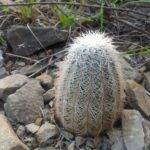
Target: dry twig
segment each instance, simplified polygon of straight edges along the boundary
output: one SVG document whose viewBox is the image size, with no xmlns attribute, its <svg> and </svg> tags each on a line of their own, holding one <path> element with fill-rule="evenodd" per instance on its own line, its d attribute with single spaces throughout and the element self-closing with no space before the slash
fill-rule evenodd
<svg viewBox="0 0 150 150">
<path fill-rule="evenodd" d="M 100 5 L 95 5 L 83 4 L 79 3 L 65 2 L 35 2 L 31 3 L 23 3 L 7 4 L 1 4 L 0 7 L 11 7 L 24 6 L 39 5 L 68 5 L 79 6 L 93 8 L 91 7 L 95 8 L 99 8 L 97 9 L 101 8 L 101 7 Z M 109 10 L 113 10 L 122 11 L 131 12 L 141 15 L 148 17 L 150 17 L 150 15 L 148 14 L 144 14 L 144 13 L 129 9 L 119 8 L 110 7 L 106 6 L 102 6 L 102 9 L 103 8 Z"/>
<path fill-rule="evenodd" d="M 32 62 L 36 62 L 37 64 L 38 60 L 37 60 L 26 57 L 18 55 L 17 55 L 10 53 L 6 53 L 4 54 L 10 57 L 12 57 L 24 59 Z"/>
</svg>

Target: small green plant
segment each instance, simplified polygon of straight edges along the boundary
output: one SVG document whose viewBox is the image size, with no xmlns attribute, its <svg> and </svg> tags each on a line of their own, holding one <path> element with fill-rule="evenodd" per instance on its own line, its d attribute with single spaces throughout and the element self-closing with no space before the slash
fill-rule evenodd
<svg viewBox="0 0 150 150">
<path fill-rule="evenodd" d="M 131 50 L 130 50 L 122 54 L 123 57 L 126 58 L 130 57 L 131 56 L 150 56 L 150 47 L 148 46 L 146 46 L 139 49 Z"/>
<path fill-rule="evenodd" d="M 32 6 L 20 6 L 19 11 L 19 15 L 22 22 L 27 23 L 31 21 L 33 16 L 33 11 Z M 27 3 L 32 3 L 38 1 L 36 0 L 27 0 Z M 17 3 L 20 3 L 20 0 L 16 0 Z"/>
<path fill-rule="evenodd" d="M 100 23 L 100 31 L 102 32 L 104 29 L 104 9 L 103 8 L 104 4 L 104 0 L 100 0 L 101 7 L 98 15 L 99 15 Z"/>
<path fill-rule="evenodd" d="M 67 8 L 66 10 L 61 9 L 59 6 L 55 5 L 56 6 L 53 6 L 52 10 L 54 11 L 52 12 L 56 12 L 55 13 L 59 19 L 60 23 L 61 26 L 65 28 L 72 26 L 74 26 L 75 22 L 75 20 L 74 16 L 71 12 L 71 10 Z"/>
<path fill-rule="evenodd" d="M 11 11 L 10 10 L 8 7 L 0 7 L 0 12 L 7 14 Z"/>
<path fill-rule="evenodd" d="M 4 36 L 0 36 L 0 45 L 4 44 L 5 42 L 4 38 L 2 37 Z"/>
</svg>

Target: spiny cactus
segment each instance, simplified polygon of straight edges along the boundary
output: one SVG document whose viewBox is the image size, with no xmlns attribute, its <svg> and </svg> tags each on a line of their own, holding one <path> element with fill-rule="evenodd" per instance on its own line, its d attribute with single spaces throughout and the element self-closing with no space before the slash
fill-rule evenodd
<svg viewBox="0 0 150 150">
<path fill-rule="evenodd" d="M 120 117 L 123 106 L 122 97 L 123 94 L 121 70 L 119 66 L 119 62 L 115 48 L 112 44 L 112 40 L 104 34 L 97 32 L 90 32 L 75 39 L 73 44 L 68 48 L 68 54 L 62 66 L 62 70 L 59 77 L 57 81 L 56 90 L 55 113 L 55 118 L 58 124 L 62 126 L 65 129 L 77 135 L 86 135 L 97 136 L 103 131 L 111 128 L 115 120 Z"/>
</svg>

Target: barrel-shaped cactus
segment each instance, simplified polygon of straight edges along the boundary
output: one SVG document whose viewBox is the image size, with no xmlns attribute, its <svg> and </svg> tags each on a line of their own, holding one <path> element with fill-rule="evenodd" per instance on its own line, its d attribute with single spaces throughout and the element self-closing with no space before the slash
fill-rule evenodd
<svg viewBox="0 0 150 150">
<path fill-rule="evenodd" d="M 119 64 L 118 55 L 112 43 L 112 40 L 104 34 L 97 32 L 90 32 L 86 34 L 82 34 L 82 36 L 75 39 L 73 45 L 72 43 L 68 49 L 68 54 L 63 63 L 60 74 L 59 78 L 57 79 L 56 90 L 55 113 L 55 118 L 58 124 L 65 129 L 77 135 L 86 135 L 97 136 L 103 131 L 111 128 L 116 119 L 120 117 L 122 111 L 123 105 L 122 97 L 123 93 L 123 81 Z"/>
</svg>

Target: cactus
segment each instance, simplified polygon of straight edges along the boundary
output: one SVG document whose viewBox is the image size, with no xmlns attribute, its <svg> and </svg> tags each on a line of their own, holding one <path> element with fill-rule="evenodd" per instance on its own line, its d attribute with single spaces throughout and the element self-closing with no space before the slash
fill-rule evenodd
<svg viewBox="0 0 150 150">
<path fill-rule="evenodd" d="M 108 37 L 104 34 L 97 32 L 90 32 L 75 39 L 73 45 L 72 43 L 68 49 L 68 54 L 64 61 L 60 75 L 57 80 L 56 89 L 55 112 L 55 118 L 56 122 L 66 130 L 71 132 L 77 135 L 84 135 L 97 136 L 103 131 L 112 128 L 114 123 L 121 115 L 123 104 L 122 98 L 123 92 L 123 81 L 117 52 L 114 45 L 112 43 L 112 39 Z"/>
</svg>

